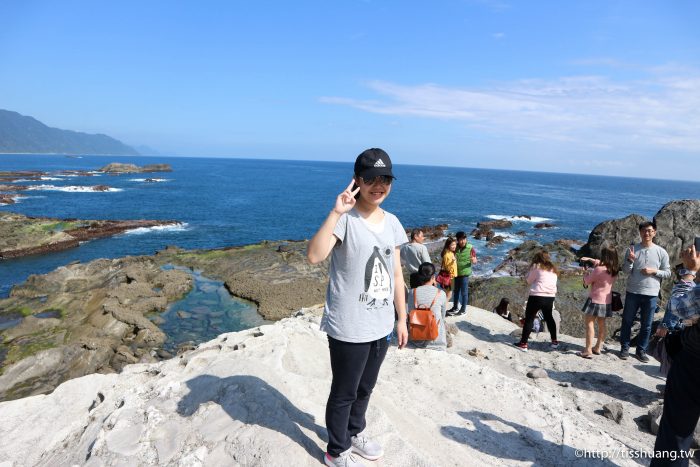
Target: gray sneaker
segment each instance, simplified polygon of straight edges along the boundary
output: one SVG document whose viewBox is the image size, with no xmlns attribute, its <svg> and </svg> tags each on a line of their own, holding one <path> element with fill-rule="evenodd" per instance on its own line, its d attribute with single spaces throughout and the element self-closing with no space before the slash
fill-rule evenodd
<svg viewBox="0 0 700 467">
<path fill-rule="evenodd" d="M 636 358 L 640 360 L 641 362 L 648 363 L 650 360 L 648 356 L 645 351 L 641 350 L 638 350 L 636 353 Z"/>
<path fill-rule="evenodd" d="M 374 461 L 385 455 L 380 444 L 361 433 L 358 434 L 358 435 L 351 437 L 352 449 L 353 452 L 358 454 L 366 459 Z"/>
<path fill-rule="evenodd" d="M 324 461 L 326 466 L 331 467 L 366 467 L 364 463 L 359 462 L 358 458 L 352 454 L 353 447 L 341 453 L 338 457 L 333 458 L 326 452 L 324 455 Z"/>
<path fill-rule="evenodd" d="M 620 353 L 619 354 L 619 358 L 623 360 L 627 360 L 629 356 L 629 350 L 627 349 L 621 349 Z"/>
</svg>

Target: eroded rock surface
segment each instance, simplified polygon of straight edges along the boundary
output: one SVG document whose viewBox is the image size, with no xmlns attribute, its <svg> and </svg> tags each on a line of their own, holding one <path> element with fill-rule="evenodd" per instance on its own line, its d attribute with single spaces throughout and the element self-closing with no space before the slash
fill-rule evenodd
<svg viewBox="0 0 700 467">
<path fill-rule="evenodd" d="M 178 221 L 144 220 L 126 220 L 122 221 L 104 220 L 92 220 L 60 219 L 25 216 L 21 214 L 0 211 L 0 259 L 14 258 L 37 254 L 43 254 L 73 248 L 79 246 L 79 242 L 116 235 L 132 229 L 178 224 Z"/>
<path fill-rule="evenodd" d="M 75 264 L 59 268 L 48 274 L 30 276 L 26 283 L 12 288 L 9 298 L 0 300 L 0 311 L 27 316 L 17 325 L 2 332 L 2 345 L 6 353 L 0 377 L 0 399 L 11 399 L 50 391 L 62 381 L 94 372 L 111 372 L 121 370 L 125 364 L 141 361 L 153 361 L 152 350 L 161 346 L 166 338 L 165 334 L 145 316 L 149 312 L 164 311 L 168 303 L 181 297 L 190 290 L 192 283 L 191 275 L 183 271 L 173 270 L 164 271 L 152 258 L 141 257 L 112 260 L 101 259 L 85 264 Z M 42 313 L 57 317 L 38 318 Z"/>
<path fill-rule="evenodd" d="M 0 377 L 0 399 L 10 399 L 50 391 L 61 381 L 88 373 L 121 371 L 126 364 L 163 358 L 162 347 L 167 335 L 146 315 L 166 310 L 167 305 L 183 297 L 193 287 L 190 273 L 176 269 L 161 269 L 167 265 L 177 265 L 202 271 L 206 276 L 223 281 L 231 294 L 257 303 L 260 314 L 266 319 L 275 320 L 290 316 L 294 311 L 323 302 L 327 279 L 327 265 L 311 266 L 305 256 L 307 242 L 263 242 L 262 244 L 218 250 L 187 251 L 176 248 L 168 248 L 151 257 L 130 257 L 113 260 L 99 259 L 86 264 L 75 264 L 60 268 L 48 274 L 31 276 L 25 283 L 13 288 L 8 299 L 0 300 L 0 309 L 9 314 L 26 317 L 19 325 L 2 332 L 3 346 L 7 353 Z M 46 311 L 54 311 L 59 318 L 39 319 L 33 316 Z"/>
</svg>

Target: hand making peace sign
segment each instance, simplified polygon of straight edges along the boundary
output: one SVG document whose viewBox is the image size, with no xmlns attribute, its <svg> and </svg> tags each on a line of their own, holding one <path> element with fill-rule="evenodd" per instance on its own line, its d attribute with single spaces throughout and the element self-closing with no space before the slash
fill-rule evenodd
<svg viewBox="0 0 700 467">
<path fill-rule="evenodd" d="M 356 202 L 355 195 L 359 192 L 360 188 L 359 186 L 353 190 L 352 189 L 354 182 L 354 178 L 344 191 L 337 196 L 334 208 L 333 209 L 336 213 L 341 214 L 347 213 L 355 206 Z"/>
</svg>

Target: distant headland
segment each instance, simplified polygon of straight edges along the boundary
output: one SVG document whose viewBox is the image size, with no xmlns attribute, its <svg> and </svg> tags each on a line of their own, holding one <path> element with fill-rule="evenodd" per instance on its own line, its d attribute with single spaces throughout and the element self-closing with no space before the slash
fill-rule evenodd
<svg viewBox="0 0 700 467">
<path fill-rule="evenodd" d="M 0 153 L 26 153 L 80 155 L 86 154 L 95 155 L 141 155 L 137 150 L 109 136 L 102 134 L 90 134 L 50 127 L 31 117 L 22 115 L 16 112 L 0 109 Z"/>
</svg>

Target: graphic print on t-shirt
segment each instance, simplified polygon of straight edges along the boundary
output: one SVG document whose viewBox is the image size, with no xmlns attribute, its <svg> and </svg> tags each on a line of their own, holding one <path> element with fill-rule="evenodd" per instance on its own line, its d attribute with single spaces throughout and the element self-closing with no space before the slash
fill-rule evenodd
<svg viewBox="0 0 700 467">
<path fill-rule="evenodd" d="M 387 306 L 389 303 L 389 299 L 391 295 L 391 278 L 386 261 L 390 260 L 392 250 L 388 247 L 384 248 L 386 259 L 383 256 L 378 247 L 374 246 L 374 250 L 366 264 L 365 273 L 365 293 L 361 296 L 360 301 L 367 301 L 367 309 Z"/>
</svg>

